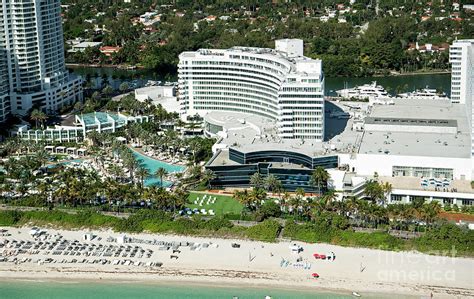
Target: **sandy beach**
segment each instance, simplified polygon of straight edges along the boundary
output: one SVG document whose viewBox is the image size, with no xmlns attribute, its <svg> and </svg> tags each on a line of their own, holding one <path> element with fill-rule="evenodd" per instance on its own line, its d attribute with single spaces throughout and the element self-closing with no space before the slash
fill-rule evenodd
<svg viewBox="0 0 474 299">
<path fill-rule="evenodd" d="M 474 296 L 474 259 L 452 257 L 452 252 L 447 256 L 433 256 L 411 252 L 394 252 L 357 248 L 348 248 L 324 244 L 308 244 L 301 242 L 291 242 L 267 243 L 250 241 L 147 234 L 127 234 L 127 237 L 137 238 L 137 243 L 119 243 L 111 241 L 110 237 L 116 238 L 122 235 L 111 231 L 83 231 L 47 230 L 48 235 L 60 235 L 63 240 L 72 241 L 77 240 L 75 249 L 76 255 L 53 254 L 57 249 L 29 250 L 22 252 L 16 252 L 12 242 L 29 241 L 33 244 L 40 242 L 52 244 L 51 240 L 35 240 L 29 233 L 31 228 L 5 228 L 9 236 L 0 236 L 0 254 L 8 260 L 0 262 L 0 278 L 5 279 L 65 280 L 114 280 L 150 282 L 185 282 L 209 285 L 220 284 L 254 286 L 275 286 L 292 289 L 332 290 L 343 293 L 380 293 L 409 295 L 428 298 L 432 292 L 435 298 L 465 298 Z M 173 253 L 172 248 L 166 250 L 154 241 L 190 243 L 193 246 L 181 246 Z M 127 246 L 150 254 L 141 256 L 122 256 Z M 121 246 L 125 249 L 117 256 L 103 256 L 104 248 L 117 248 Z M 89 256 L 76 248 L 82 245 L 101 249 L 92 252 Z M 314 252 L 336 258 L 329 260 L 314 259 Z M 292 252 L 290 247 L 295 243 L 303 249 L 301 253 Z M 88 232 L 95 236 L 91 241 L 85 241 L 83 235 Z M 231 243 L 238 243 L 241 248 L 232 248 Z M 313 273 L 319 274 L 320 278 L 312 278 Z M 171 254 L 177 257 L 170 259 Z"/>
</svg>

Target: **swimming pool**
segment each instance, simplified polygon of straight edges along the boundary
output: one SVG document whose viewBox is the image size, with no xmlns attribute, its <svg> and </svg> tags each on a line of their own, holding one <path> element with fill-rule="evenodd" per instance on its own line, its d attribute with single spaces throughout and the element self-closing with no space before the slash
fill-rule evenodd
<svg viewBox="0 0 474 299">
<path fill-rule="evenodd" d="M 162 168 L 166 169 L 168 173 L 176 172 L 180 172 L 184 171 L 185 167 L 177 165 L 170 164 L 165 162 L 153 159 L 138 152 L 132 149 L 132 152 L 138 161 L 144 165 L 147 170 L 151 173 L 149 174 L 154 174 L 158 168 L 162 167 Z M 152 176 L 151 176 L 144 180 L 145 186 L 151 186 L 156 185 L 160 186 L 160 179 Z M 163 187 L 170 187 L 172 183 L 167 181 L 163 181 Z"/>
<path fill-rule="evenodd" d="M 60 165 L 67 165 L 73 163 L 80 163 L 85 160 L 83 159 L 73 159 L 75 160 L 70 160 L 61 162 L 53 163 L 55 164 L 50 164 L 45 167 L 49 168 L 53 168 L 56 167 Z"/>
</svg>

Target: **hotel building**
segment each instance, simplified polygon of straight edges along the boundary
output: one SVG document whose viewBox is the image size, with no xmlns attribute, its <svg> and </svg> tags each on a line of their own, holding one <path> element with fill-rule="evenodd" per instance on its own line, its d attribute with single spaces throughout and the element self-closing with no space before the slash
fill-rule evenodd
<svg viewBox="0 0 474 299">
<path fill-rule="evenodd" d="M 0 68 L 4 67 L 1 74 L 7 74 L 10 104 L 3 106 L 9 108 L 13 114 L 25 115 L 32 108 L 39 108 L 49 113 L 53 113 L 62 107 L 82 99 L 82 79 L 70 76 L 65 66 L 62 25 L 60 14 L 60 0 L 26 0 L 20 1 L 4 0 L 0 7 L 0 49 L 6 53 L 5 61 L 0 60 Z M 0 93 L 0 102 L 2 97 Z"/>
<path fill-rule="evenodd" d="M 181 104 L 182 114 L 188 117 L 197 114 L 203 116 L 210 111 L 244 112 L 241 122 L 245 123 L 245 114 L 256 115 L 274 122 L 278 130 L 278 138 L 290 139 L 323 141 L 324 137 L 324 79 L 321 61 L 308 58 L 303 56 L 303 41 L 298 39 L 285 39 L 275 41 L 275 49 L 239 47 L 235 47 L 228 49 L 201 49 L 195 52 L 183 52 L 179 57 L 178 73 L 179 77 L 179 93 L 178 98 Z"/>
</svg>

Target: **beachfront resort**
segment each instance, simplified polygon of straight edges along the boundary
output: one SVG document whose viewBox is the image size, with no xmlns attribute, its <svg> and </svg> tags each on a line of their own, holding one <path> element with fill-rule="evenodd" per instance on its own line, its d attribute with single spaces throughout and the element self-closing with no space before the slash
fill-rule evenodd
<svg viewBox="0 0 474 299">
<path fill-rule="evenodd" d="M 291 285 L 317 285 L 335 287 L 329 281 L 335 279 L 346 282 L 345 291 L 368 291 L 377 283 L 385 289 L 422 294 L 429 293 L 431 284 L 439 285 L 438 294 L 451 295 L 457 287 L 463 295 L 472 296 L 467 277 L 473 261 L 464 262 L 458 256 L 472 258 L 474 190 L 472 186 L 472 116 L 464 114 L 472 105 L 472 98 L 462 100 L 402 99 L 386 102 L 377 99 L 366 102 L 324 100 L 325 80 L 321 61 L 303 56 L 303 41 L 298 39 L 275 40 L 275 48 L 233 47 L 229 49 L 201 49 L 179 55 L 178 82 L 134 90 L 122 85 L 119 93 L 108 86 L 91 94 L 88 100 L 51 119 L 41 111 L 32 112 L 30 122 L 17 124 L 9 132 L 9 138 L 1 143 L 0 186 L 1 203 L 0 224 L 6 227 L 0 240 L 0 270 L 19 278 L 22 266 L 33 273 L 67 264 L 59 272 L 87 277 L 87 270 L 110 278 L 109 273 L 118 269 L 123 279 L 145 271 L 150 277 L 180 275 L 196 277 L 202 275 L 265 281 L 272 277 Z M 354 250 L 340 246 L 419 252 L 440 255 L 454 247 L 453 266 L 461 278 L 454 282 L 433 276 L 428 279 L 398 279 L 395 286 L 390 286 L 392 276 L 379 277 L 373 272 L 364 272 L 367 266 L 380 272 L 391 265 L 373 262 L 382 252 L 361 248 L 351 261 Z M 35 224 L 59 228 L 37 229 L 29 234 L 9 227 Z M 153 238 L 150 234 L 187 234 L 187 238 L 164 236 Z M 420 268 L 429 270 L 429 263 L 422 262 Z M 421 260 L 427 258 L 418 252 L 415 256 Z M 343 267 L 351 267 L 342 274 L 338 274 Z M 63 228 L 81 229 L 71 233 Z"/>
</svg>

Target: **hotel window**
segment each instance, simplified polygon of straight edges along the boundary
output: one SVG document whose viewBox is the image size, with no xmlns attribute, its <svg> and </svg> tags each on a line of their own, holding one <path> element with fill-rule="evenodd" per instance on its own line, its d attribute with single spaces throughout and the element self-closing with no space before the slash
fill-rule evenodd
<svg viewBox="0 0 474 299">
<path fill-rule="evenodd" d="M 406 197 L 402 195 L 392 194 L 391 197 L 391 201 L 399 202 L 403 201 L 403 198 Z"/>
</svg>

